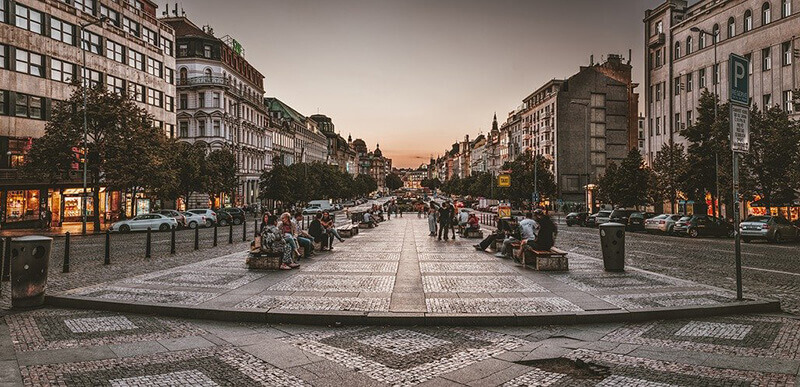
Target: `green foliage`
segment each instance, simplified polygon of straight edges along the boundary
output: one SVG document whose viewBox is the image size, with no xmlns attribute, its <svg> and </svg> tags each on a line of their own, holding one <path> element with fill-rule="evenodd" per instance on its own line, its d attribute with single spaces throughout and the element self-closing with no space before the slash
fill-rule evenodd
<svg viewBox="0 0 800 387">
<path fill-rule="evenodd" d="M 305 203 L 311 200 L 324 199 L 347 199 L 366 195 L 377 190 L 377 184 L 374 179 L 366 175 L 359 175 L 354 179 L 350 174 L 340 171 L 337 167 L 317 162 L 312 163 L 299 163 L 288 166 L 281 164 L 275 164 L 271 170 L 263 172 L 261 176 L 259 198 L 263 200 L 271 199 L 285 204 L 300 203 Z"/>
<path fill-rule="evenodd" d="M 681 190 L 682 182 L 686 180 L 687 175 L 690 171 L 684 146 L 681 144 L 664 144 L 661 149 L 656 154 L 652 164 L 653 179 L 651 185 L 651 189 L 653 201 L 661 201 L 666 200 L 670 202 L 672 207 L 670 212 L 675 211 L 677 207 L 678 192 Z"/>
<path fill-rule="evenodd" d="M 386 186 L 389 190 L 393 191 L 403 187 L 404 185 L 403 181 L 402 180 L 398 175 L 394 173 L 390 173 L 386 178 Z"/>
<path fill-rule="evenodd" d="M 644 164 L 642 156 L 638 150 L 632 149 L 618 167 L 615 163 L 610 164 L 604 175 L 600 177 L 598 182 L 600 199 L 605 202 L 618 206 L 629 208 L 642 206 L 648 204 L 650 196 L 650 192 L 648 188 L 651 182 L 651 171 Z"/>
<path fill-rule="evenodd" d="M 225 148 L 212 151 L 206 156 L 203 170 L 204 174 L 204 192 L 208 194 L 212 199 L 219 193 L 225 193 L 234 194 L 238 186 L 238 180 L 236 176 L 237 166 L 236 158 L 230 149 Z"/>
<path fill-rule="evenodd" d="M 435 179 L 425 179 L 421 182 L 421 186 L 427 188 L 428 188 L 434 191 L 438 189 L 442 186 L 442 182 L 437 178 L 433 178 Z"/>
</svg>

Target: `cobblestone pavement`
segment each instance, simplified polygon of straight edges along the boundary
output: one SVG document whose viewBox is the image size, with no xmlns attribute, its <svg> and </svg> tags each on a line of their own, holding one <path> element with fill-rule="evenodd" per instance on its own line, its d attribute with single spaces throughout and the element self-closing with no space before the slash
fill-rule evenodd
<svg viewBox="0 0 800 387">
<path fill-rule="evenodd" d="M 470 328 L 462 327 L 318 327 L 171 319 L 141 315 L 50 308 L 10 314 L 0 319 L 0 386 L 385 386 L 793 386 L 800 382 L 800 319 L 790 315 L 749 315 L 640 323 L 563 326 Z"/>
<path fill-rule="evenodd" d="M 733 245 L 733 240 L 726 238 L 705 238 L 695 239 L 680 237 L 629 232 L 626 236 L 626 256 L 627 264 L 643 269 L 674 277 L 703 283 L 731 290 L 735 289 L 735 279 Z M 744 291 L 758 296 L 779 299 L 783 310 L 795 314 L 800 312 L 800 243 L 772 244 L 755 242 L 742 244 L 743 282 Z M 598 230 L 576 227 L 568 227 L 560 224 L 557 245 L 564 250 L 597 258 L 601 258 Z"/>
<path fill-rule="evenodd" d="M 600 261 L 577 253 L 570 253 L 570 270 L 566 272 L 543 272 L 527 269 L 489 253 L 475 251 L 472 240 L 458 238 L 454 241 L 439 241 L 427 235 L 426 221 L 412 217 L 390 220 L 335 245 L 333 252 L 318 254 L 299 269 L 291 271 L 248 271 L 245 266 L 245 251 L 190 264 L 146 273 L 102 284 L 72 289 L 64 294 L 70 298 L 108 300 L 129 303 L 189 305 L 199 310 L 233 308 L 255 311 L 348 311 L 401 313 L 510 315 L 521 314 L 631 311 L 642 309 L 723 305 L 735 301 L 734 293 L 694 282 L 634 269 L 621 273 L 604 272 Z"/>
</svg>

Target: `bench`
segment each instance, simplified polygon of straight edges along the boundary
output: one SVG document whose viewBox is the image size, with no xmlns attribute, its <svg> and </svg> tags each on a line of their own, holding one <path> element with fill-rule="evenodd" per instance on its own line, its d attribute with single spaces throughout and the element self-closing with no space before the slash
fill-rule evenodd
<svg viewBox="0 0 800 387">
<path fill-rule="evenodd" d="M 354 225 L 346 225 L 338 228 L 337 229 L 337 230 L 342 237 L 350 238 L 358 233 L 358 228 L 353 226 Z"/>
<path fill-rule="evenodd" d="M 275 270 L 279 269 L 283 255 L 282 253 L 264 253 L 251 251 L 248 255 L 246 262 L 248 269 L 253 270 Z"/>
<path fill-rule="evenodd" d="M 466 228 L 463 233 L 463 237 L 468 238 L 480 238 L 482 239 L 484 237 L 483 230 L 479 229 L 470 228 Z"/>
<path fill-rule="evenodd" d="M 521 263 L 524 269 L 528 263 L 531 263 L 535 270 L 540 271 L 569 271 L 567 253 L 556 248 L 552 248 L 547 251 L 543 251 L 535 250 L 526 245 L 523 253 L 520 247 L 520 243 L 513 243 L 514 250 L 513 254 Z"/>
<path fill-rule="evenodd" d="M 364 229 L 373 228 L 375 227 L 372 223 L 362 222 L 358 225 L 359 230 L 360 229 Z"/>
</svg>

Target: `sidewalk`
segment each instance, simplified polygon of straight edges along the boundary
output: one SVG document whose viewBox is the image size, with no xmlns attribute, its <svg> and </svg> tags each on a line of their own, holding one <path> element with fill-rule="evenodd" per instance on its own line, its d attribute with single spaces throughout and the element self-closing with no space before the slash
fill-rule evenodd
<svg viewBox="0 0 800 387">
<path fill-rule="evenodd" d="M 623 273 L 605 273 L 599 260 L 570 252 L 570 272 L 559 273 L 525 270 L 509 261 L 472 249 L 475 239 L 441 242 L 429 237 L 426 220 L 408 216 L 381 223 L 377 228 L 367 230 L 341 244 L 336 243 L 334 252 L 320 254 L 297 270 L 269 272 L 246 270 L 244 252 L 84 288 L 74 289 L 48 297 L 51 305 L 180 316 L 242 321 L 294 322 L 320 324 L 465 325 L 527 325 L 588 323 L 673 318 L 752 312 L 774 312 L 780 310 L 776 301 L 751 299 L 737 303 L 733 292 L 632 268 Z"/>
</svg>

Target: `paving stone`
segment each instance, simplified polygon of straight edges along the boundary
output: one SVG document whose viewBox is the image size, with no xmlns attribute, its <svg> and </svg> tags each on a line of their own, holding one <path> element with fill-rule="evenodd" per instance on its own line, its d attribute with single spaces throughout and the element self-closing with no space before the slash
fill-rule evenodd
<svg viewBox="0 0 800 387">
<path fill-rule="evenodd" d="M 209 347 L 215 346 L 215 344 L 201 336 L 191 336 L 185 337 L 171 339 L 167 339 L 159 340 L 159 344 L 163 345 L 166 348 L 171 351 L 191 349 Z"/>
<path fill-rule="evenodd" d="M 22 384 L 22 379 L 20 374 L 19 365 L 16 360 L 4 360 L 0 362 L 0 385 L 4 384 L 13 385 L 18 385 Z"/>
<path fill-rule="evenodd" d="M 146 341 L 142 342 L 138 342 L 118 344 L 113 344 L 108 346 L 117 357 L 128 357 L 153 354 L 156 353 L 169 351 L 166 347 L 155 341 Z"/>
<path fill-rule="evenodd" d="M 500 314 L 531 313 L 575 312 L 583 310 L 566 300 L 558 297 L 537 297 L 535 298 L 472 298 L 468 299 L 462 298 L 430 298 L 426 299 L 427 311 L 433 313 L 472 313 L 483 314 L 496 313 Z"/>
<path fill-rule="evenodd" d="M 429 275 L 423 277 L 423 287 L 426 292 L 521 292 L 527 291 L 532 292 L 545 292 L 549 291 L 539 285 L 530 278 L 519 276 L 435 276 Z"/>
<path fill-rule="evenodd" d="M 389 298 L 370 298 L 348 297 L 306 297 L 284 296 L 254 296 L 235 305 L 236 308 L 249 309 L 263 309 L 267 310 L 272 309 L 324 311 L 388 311 L 390 300 Z"/>
<path fill-rule="evenodd" d="M 299 274 L 270 287 L 268 290 L 273 291 L 309 291 L 338 292 L 354 292 L 365 291 L 385 293 L 391 292 L 394 284 L 394 276 L 375 276 L 361 275 L 357 276 L 339 275 L 329 275 L 317 274 L 313 275 Z"/>
<path fill-rule="evenodd" d="M 129 288 L 118 286 L 108 286 L 100 285 L 94 287 L 84 288 L 68 292 L 68 295 L 105 300 L 124 301 L 138 303 L 167 304 L 190 305 L 196 305 L 209 300 L 217 296 L 219 294 L 204 292 L 198 292 L 171 290 L 164 290 L 133 288 Z"/>
</svg>

